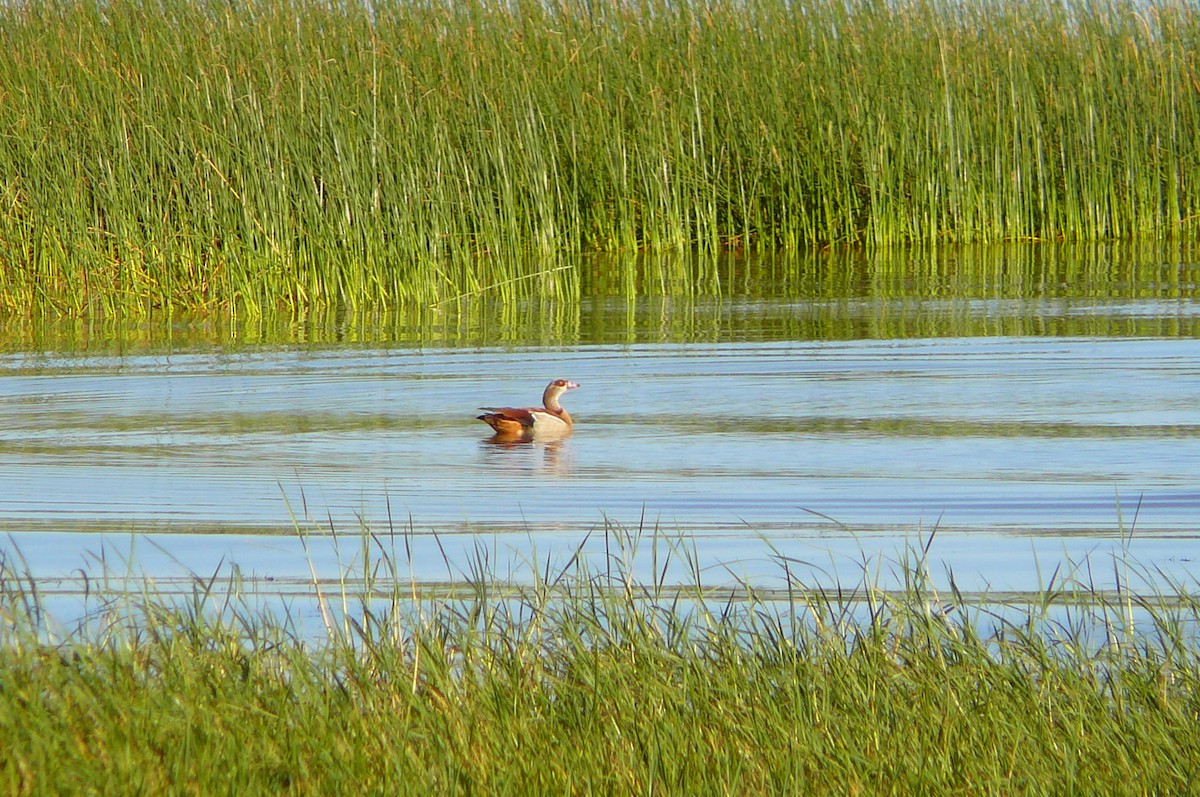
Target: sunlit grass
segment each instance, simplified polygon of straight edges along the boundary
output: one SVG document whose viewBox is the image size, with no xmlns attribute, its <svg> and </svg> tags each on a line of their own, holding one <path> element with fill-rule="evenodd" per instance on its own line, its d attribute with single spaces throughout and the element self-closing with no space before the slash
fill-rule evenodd
<svg viewBox="0 0 1200 797">
<path fill-rule="evenodd" d="M 24 312 L 138 314 L 157 309 L 371 308 L 480 295 L 574 297 L 579 290 L 573 253 L 590 250 L 784 248 L 916 242 L 1194 237 L 1200 217 L 1200 68 L 1200 15 L 1186 2 L 1015 2 L 789 3 L 778 0 L 598 3 L 385 2 L 336 4 L 258 0 L 242 5 L 188 1 L 63 3 L 35 0 L 0 7 L 0 309 Z"/>
<path fill-rule="evenodd" d="M 868 566 L 860 584 L 805 584 L 792 573 L 797 564 L 779 553 L 780 579 L 772 591 L 699 570 L 685 547 L 606 527 L 608 558 L 533 561 L 519 579 L 500 575 L 481 550 L 457 583 L 434 588 L 406 572 L 404 535 L 348 535 L 344 552 L 354 560 L 337 580 L 314 581 L 284 616 L 257 603 L 236 572 L 193 575 L 191 589 L 167 595 L 116 574 L 93 574 L 88 582 L 90 614 L 76 630 L 64 630 L 45 614 L 45 596 L 11 547 L 0 574 L 0 779 L 8 793 L 325 793 L 355 790 L 395 793 L 664 793 L 668 794 L 889 793 L 1184 793 L 1200 761 L 1197 602 L 1182 586 L 1169 584 L 1165 596 L 1099 592 L 1068 574 L 1051 574 L 1044 590 L 1017 606 L 934 586 L 925 544 L 894 563 L 904 588 L 879 590 Z M 653 546 L 654 576 L 638 582 L 631 568 L 640 546 Z M 672 586 L 664 575 L 681 564 L 691 581 Z M 295 619 L 313 605 L 319 634 Z"/>
</svg>

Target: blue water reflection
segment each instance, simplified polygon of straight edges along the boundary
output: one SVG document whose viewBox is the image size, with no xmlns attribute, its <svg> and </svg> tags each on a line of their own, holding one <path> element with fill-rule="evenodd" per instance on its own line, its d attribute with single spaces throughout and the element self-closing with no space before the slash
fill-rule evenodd
<svg viewBox="0 0 1200 797">
<path fill-rule="evenodd" d="M 438 581 L 464 568 L 462 559 L 479 541 L 507 557 L 559 555 L 608 523 L 684 538 L 711 573 L 778 574 L 771 552 L 785 550 L 823 561 L 812 577 L 849 578 L 863 555 L 889 554 L 938 527 L 934 556 L 978 588 L 1037 589 L 1037 572 L 1085 555 L 1109 555 L 1132 528 L 1137 558 L 1186 580 L 1200 551 L 1196 537 L 1200 503 L 1200 341 L 1192 338 L 1054 338 L 998 337 L 474 349 L 352 348 L 266 348 L 249 352 L 119 356 L 10 355 L 0 363 L 0 526 L 38 577 L 70 576 L 102 546 L 135 546 L 137 567 L 150 575 L 210 571 L 223 561 L 262 578 L 304 579 L 311 557 L 323 572 L 354 555 L 359 532 L 411 529 L 414 578 Z M 478 405 L 533 403 L 547 380 L 560 375 L 584 384 L 567 398 L 579 428 L 567 441 L 515 446 L 487 445 L 488 428 L 474 419 Z M 313 536 L 306 558 L 298 530 Z"/>
</svg>

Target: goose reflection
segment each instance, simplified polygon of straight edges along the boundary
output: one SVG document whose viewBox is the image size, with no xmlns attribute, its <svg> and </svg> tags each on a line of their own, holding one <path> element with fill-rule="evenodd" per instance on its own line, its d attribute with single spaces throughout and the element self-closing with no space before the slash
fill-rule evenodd
<svg viewBox="0 0 1200 797">
<path fill-rule="evenodd" d="M 556 475 L 567 475 L 573 469 L 566 434 L 556 437 L 497 434 L 480 442 L 487 463 L 503 469 L 537 473 L 550 473 Z"/>
</svg>

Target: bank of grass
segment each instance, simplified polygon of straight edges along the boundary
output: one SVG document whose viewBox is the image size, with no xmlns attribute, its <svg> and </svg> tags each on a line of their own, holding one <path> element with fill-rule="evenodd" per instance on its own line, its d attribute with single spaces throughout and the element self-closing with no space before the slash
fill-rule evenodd
<svg viewBox="0 0 1200 797">
<path fill-rule="evenodd" d="M 254 0 L 238 4 L 189 0 L 27 0 L 0 6 L 0 311 L 83 313 L 177 309 L 367 308 L 479 294 L 573 296 L 578 290 L 573 254 L 588 250 L 774 248 L 974 241 L 1196 237 L 1200 199 L 1200 12 L 1184 0 L 909 1 L 637 0 L 611 2 L 451 0 L 326 3 L 309 0 Z"/>
<path fill-rule="evenodd" d="M 532 568 L 519 587 L 491 572 L 482 556 L 458 586 L 419 587 L 398 571 L 397 556 L 370 555 L 390 543 L 364 536 L 362 571 L 319 586 L 320 635 L 302 631 L 294 620 L 305 599 L 283 616 L 258 606 L 236 577 L 196 576 L 189 596 L 109 591 L 90 581 L 90 621 L 74 632 L 53 631 L 41 595 L 11 549 L 4 563 L 0 620 L 0 782 L 5 793 L 470 794 L 1184 794 L 1194 787 L 1200 766 L 1198 602 L 1180 586 L 1154 598 L 1103 593 L 1056 573 L 1043 593 L 1019 607 L 935 590 L 921 550 L 901 558 L 902 592 L 883 592 L 868 574 L 859 585 L 822 589 L 800 584 L 781 555 L 783 586 L 768 598 L 746 583 L 713 592 L 687 556 L 694 584 L 672 589 L 656 578 L 638 584 L 628 566 L 632 536 L 612 540 L 613 558 L 593 566 L 583 557 Z M 673 566 L 655 555 L 655 573 Z"/>
</svg>

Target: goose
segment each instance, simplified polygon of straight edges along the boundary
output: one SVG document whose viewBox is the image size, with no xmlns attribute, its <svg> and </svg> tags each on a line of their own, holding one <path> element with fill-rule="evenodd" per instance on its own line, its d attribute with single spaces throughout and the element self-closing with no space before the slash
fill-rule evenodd
<svg viewBox="0 0 1200 797">
<path fill-rule="evenodd" d="M 492 427 L 498 437 L 511 438 L 532 438 L 536 436 L 564 436 L 573 429 L 573 421 L 570 415 L 559 403 L 559 397 L 567 391 L 578 388 L 580 384 L 564 379 L 557 379 L 549 383 L 543 394 L 543 407 L 518 408 L 508 407 L 480 407 L 486 413 L 477 417 Z"/>
</svg>

